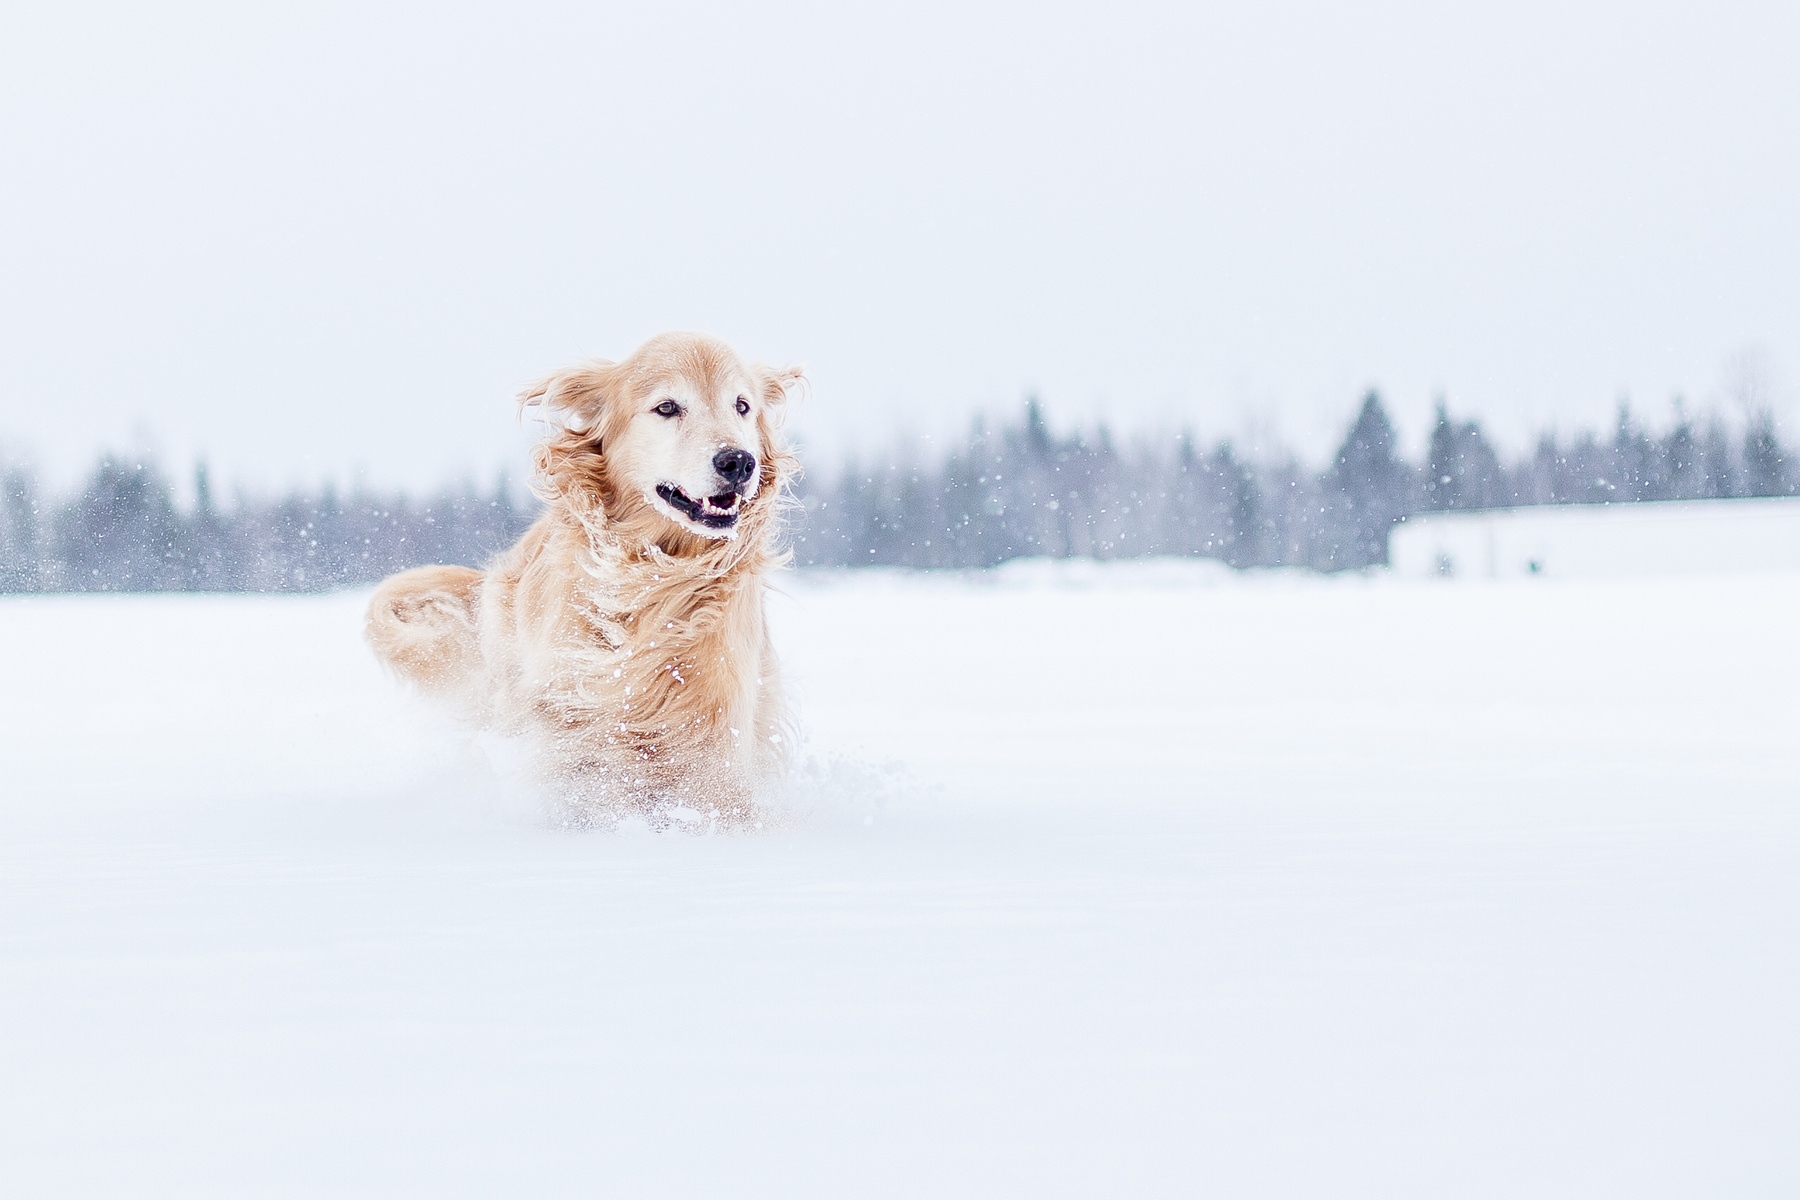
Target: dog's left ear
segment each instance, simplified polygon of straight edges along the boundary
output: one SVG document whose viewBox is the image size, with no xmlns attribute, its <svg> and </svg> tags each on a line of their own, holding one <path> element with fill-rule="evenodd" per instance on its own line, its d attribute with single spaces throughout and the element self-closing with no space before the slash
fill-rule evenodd
<svg viewBox="0 0 1800 1200">
<path fill-rule="evenodd" d="M 797 365 L 780 369 L 759 367 L 762 383 L 762 398 L 766 406 L 779 406 L 784 404 L 790 391 L 800 387 L 806 383 L 805 369 Z"/>
</svg>

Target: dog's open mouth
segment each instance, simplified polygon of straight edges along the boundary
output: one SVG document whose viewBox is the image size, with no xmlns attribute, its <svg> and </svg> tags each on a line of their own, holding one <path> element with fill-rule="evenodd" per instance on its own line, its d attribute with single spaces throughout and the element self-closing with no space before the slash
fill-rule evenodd
<svg viewBox="0 0 1800 1200">
<path fill-rule="evenodd" d="M 738 520 L 740 508 L 740 495 L 733 491 L 697 500 L 690 497 L 680 488 L 670 483 L 662 483 L 655 488 L 657 496 L 695 523 L 710 529 L 724 530 L 732 528 Z"/>
</svg>

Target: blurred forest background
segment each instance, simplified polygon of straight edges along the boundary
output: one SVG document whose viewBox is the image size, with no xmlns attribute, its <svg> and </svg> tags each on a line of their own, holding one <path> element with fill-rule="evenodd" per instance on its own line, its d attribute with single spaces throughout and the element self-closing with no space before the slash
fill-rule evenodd
<svg viewBox="0 0 1800 1200">
<path fill-rule="evenodd" d="M 1384 563 L 1391 526 L 1417 512 L 1530 506 L 1784 496 L 1800 492 L 1800 472 L 1768 412 L 1751 412 L 1737 422 L 1678 414 L 1670 429 L 1653 436 L 1622 403 L 1612 430 L 1542 435 L 1527 454 L 1507 460 L 1473 420 L 1455 420 L 1441 404 L 1423 460 L 1406 459 L 1378 394 L 1369 393 L 1334 456 L 1320 468 L 1288 454 L 1253 462 L 1226 441 L 1203 443 L 1191 436 L 1117 440 L 1103 427 L 1058 435 L 1032 401 L 1009 423 L 976 422 L 963 445 L 932 456 L 902 448 L 801 480 L 789 534 L 799 566 L 983 567 L 1024 556 L 1119 558 L 1167 555 L 1213 558 L 1237 567 L 1298 566 L 1332 572 Z M 29 469 L 12 465 L 0 477 L 0 591 L 320 591 L 369 583 L 400 569 L 430 563 L 480 564 L 519 535 L 535 516 L 537 503 L 504 479 L 485 490 L 469 485 L 422 497 L 326 487 L 267 499 L 239 491 L 222 503 L 203 465 L 195 469 L 190 503 L 179 504 L 173 479 L 152 459 L 108 456 L 73 495 L 47 496 Z"/>
</svg>

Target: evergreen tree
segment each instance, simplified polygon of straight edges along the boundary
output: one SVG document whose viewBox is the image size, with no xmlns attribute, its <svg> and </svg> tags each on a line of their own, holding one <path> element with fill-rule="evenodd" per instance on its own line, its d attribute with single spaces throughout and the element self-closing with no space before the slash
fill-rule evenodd
<svg viewBox="0 0 1800 1200">
<path fill-rule="evenodd" d="M 69 583 L 86 591 L 157 591 L 182 585 L 183 532 L 174 507 L 172 490 L 152 463 L 124 461 L 110 457 L 105 457 L 75 503 L 60 515 L 56 532 L 57 545 Z"/>
<path fill-rule="evenodd" d="M 1367 392 L 1360 410 L 1320 485 L 1324 498 L 1321 535 L 1326 547 L 1322 564 L 1328 567 L 1357 567 L 1386 562 L 1388 533 L 1393 524 L 1409 513 L 1413 481 L 1411 469 L 1398 457 L 1395 432 L 1376 391 Z"/>
<path fill-rule="evenodd" d="M 1744 493 L 1750 496 L 1773 497 L 1793 494 L 1794 480 L 1786 452 L 1777 435 L 1772 413 L 1763 409 L 1753 416 L 1745 433 L 1743 455 Z"/>
<path fill-rule="evenodd" d="M 242 581 L 234 570 L 236 556 L 232 552 L 228 526 L 215 507 L 207 466 L 202 461 L 195 469 L 195 507 L 187 522 L 187 575 L 184 585 L 195 590 L 210 591 L 228 591 L 241 589 Z"/>
<path fill-rule="evenodd" d="M 0 592 L 29 592 L 55 585 L 56 580 L 46 577 L 45 548 L 35 481 L 24 467 L 13 466 L 0 473 Z"/>
<path fill-rule="evenodd" d="M 1635 501 L 1661 498 L 1661 457 L 1655 444 L 1633 419 L 1628 400 L 1621 399 L 1618 408 L 1612 452 L 1614 465 L 1611 479 L 1617 491 L 1613 499 Z"/>
<path fill-rule="evenodd" d="M 1540 435 L 1530 459 L 1520 463 L 1513 480 L 1512 489 L 1520 504 L 1541 505 L 1565 503 L 1573 490 L 1569 476 L 1568 457 L 1561 449 L 1553 432 Z"/>
<path fill-rule="evenodd" d="M 1695 452 L 1703 482 L 1703 495 L 1708 498 L 1727 498 L 1742 495 L 1741 473 L 1735 460 L 1724 423 L 1716 415 L 1708 419 L 1698 435 Z"/>
<path fill-rule="evenodd" d="M 1446 404 L 1440 399 L 1436 409 L 1436 419 L 1429 444 L 1423 488 L 1423 508 L 1430 510 L 1479 509 L 1501 506 L 1510 499 L 1507 483 L 1497 455 L 1482 433 L 1477 422 L 1455 423 L 1449 416 Z"/>
<path fill-rule="evenodd" d="M 1206 476 L 1211 494 L 1204 542 L 1190 547 L 1191 552 L 1206 557 L 1218 558 L 1235 567 L 1253 566 L 1268 561 L 1268 532 L 1260 483 L 1254 470 L 1237 458 L 1229 442 L 1221 442 L 1206 461 Z"/>
</svg>

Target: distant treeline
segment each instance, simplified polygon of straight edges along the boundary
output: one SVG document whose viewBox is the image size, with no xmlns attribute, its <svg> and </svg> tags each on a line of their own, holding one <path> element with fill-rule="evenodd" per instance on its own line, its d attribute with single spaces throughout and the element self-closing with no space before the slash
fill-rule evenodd
<svg viewBox="0 0 1800 1200">
<path fill-rule="evenodd" d="M 1057 436 L 1032 402 L 1016 420 L 995 428 L 977 422 L 964 445 L 933 460 L 892 456 L 803 480 L 792 538 L 800 565 L 987 566 L 1021 556 L 1121 558 L 1160 555 L 1209 557 L 1237 566 L 1303 565 L 1328 572 L 1385 562 L 1390 527 L 1416 512 L 1517 506 L 1790 495 L 1800 489 L 1800 473 L 1766 413 L 1733 430 L 1720 419 L 1678 419 L 1670 430 L 1653 437 L 1622 406 L 1611 436 L 1582 432 L 1566 441 L 1547 434 L 1523 458 L 1506 462 L 1474 421 L 1456 421 L 1440 406 L 1424 462 L 1406 460 L 1378 395 L 1370 393 L 1332 460 L 1316 471 L 1292 457 L 1252 462 L 1223 440 L 1206 446 L 1189 436 L 1119 444 L 1106 430 Z M 317 591 L 369 583 L 397 570 L 430 562 L 481 564 L 525 530 L 536 508 L 502 483 L 486 494 L 471 486 L 427 498 L 332 488 L 217 506 L 204 468 L 196 472 L 193 504 L 178 505 L 172 481 L 151 461 L 108 456 L 73 496 L 49 499 L 22 467 L 0 473 L 0 591 Z"/>
<path fill-rule="evenodd" d="M 1519 461 L 1506 462 L 1474 421 L 1455 421 L 1440 404 L 1424 462 L 1407 461 L 1378 394 L 1369 393 L 1336 454 L 1322 470 L 1309 469 L 1291 456 L 1272 462 L 1248 461 L 1227 440 L 1206 445 L 1189 436 L 1119 445 L 1103 427 L 1093 434 L 1054 435 L 1033 402 L 1016 422 L 992 429 L 977 424 L 965 445 L 934 462 L 894 457 L 851 467 L 803 495 L 808 514 L 795 549 L 802 565 L 894 564 L 921 567 L 983 567 L 1021 556 L 1120 558 L 1163 555 L 1210 557 L 1237 566 L 1303 565 L 1328 572 L 1386 562 L 1388 533 L 1395 523 L 1417 512 L 1540 505 L 1791 495 L 1800 479 L 1768 413 L 1755 415 L 1734 434 L 1718 417 L 1698 423 L 1683 416 L 1662 436 L 1649 435 L 1623 405 L 1610 438 L 1586 431 L 1566 441 L 1548 433 Z"/>
<path fill-rule="evenodd" d="M 429 563 L 481 563 L 519 535 L 534 515 L 535 505 L 519 503 L 504 482 L 485 495 L 471 486 L 422 499 L 357 490 L 341 494 L 332 486 L 266 501 L 241 498 L 227 509 L 216 506 L 205 468 L 196 469 L 193 505 L 177 506 L 172 481 L 149 459 L 103 458 L 79 492 L 56 503 L 45 502 L 29 473 L 16 467 L 0 475 L 0 592 L 69 591 L 216 591 L 309 592 L 373 582 L 397 570 Z"/>
</svg>

